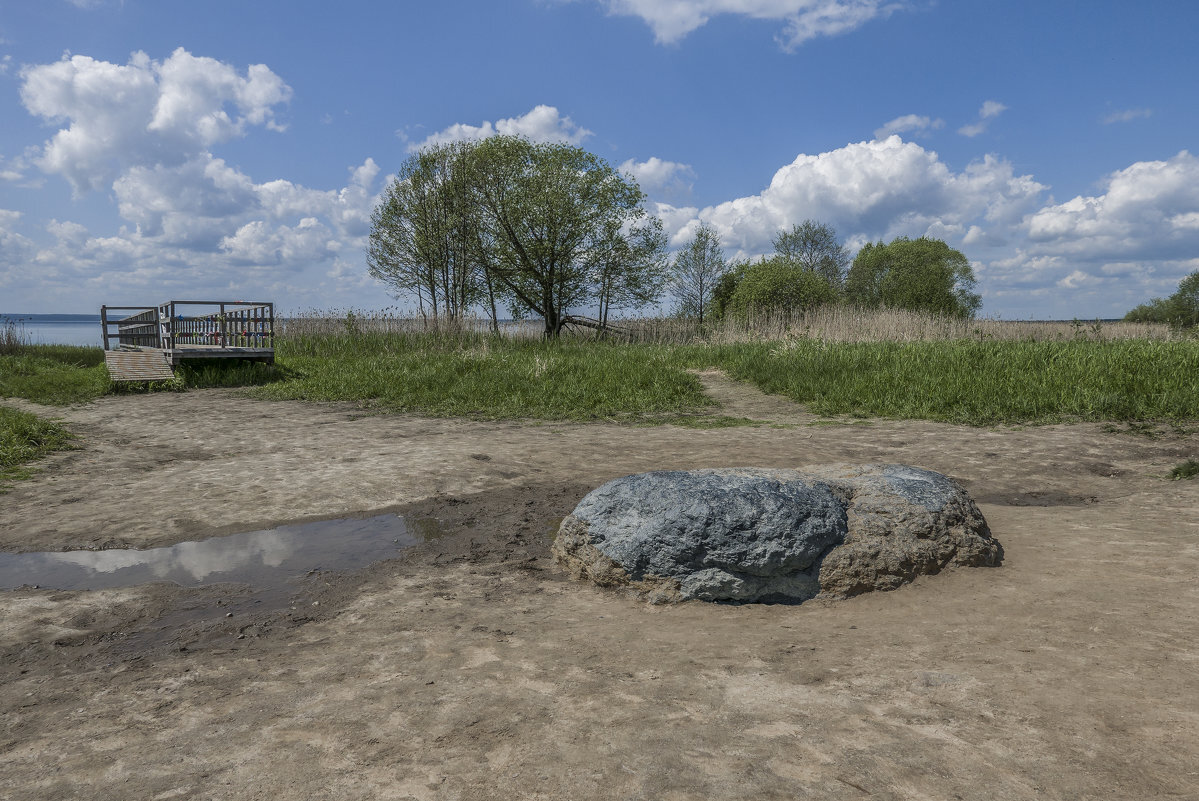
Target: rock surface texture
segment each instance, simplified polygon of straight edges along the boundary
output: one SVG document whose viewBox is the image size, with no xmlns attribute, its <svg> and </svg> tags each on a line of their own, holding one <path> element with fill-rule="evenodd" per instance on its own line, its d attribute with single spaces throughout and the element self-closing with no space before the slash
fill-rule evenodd
<svg viewBox="0 0 1199 801">
<path fill-rule="evenodd" d="M 839 598 L 877 589 L 893 589 L 921 574 L 933 574 L 950 565 L 999 565 L 1003 553 L 974 502 L 962 488 L 942 474 L 903 465 L 821 465 L 800 470 L 740 468 L 642 473 L 611 481 L 588 494 L 562 523 L 553 547 L 556 558 L 577 578 L 587 578 L 602 586 L 629 586 L 656 603 L 680 600 L 798 602 L 818 596 Z"/>
</svg>

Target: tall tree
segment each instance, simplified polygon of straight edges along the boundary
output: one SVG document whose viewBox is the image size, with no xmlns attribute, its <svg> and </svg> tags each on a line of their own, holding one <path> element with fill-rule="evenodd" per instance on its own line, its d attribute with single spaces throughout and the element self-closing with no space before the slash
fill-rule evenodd
<svg viewBox="0 0 1199 801">
<path fill-rule="evenodd" d="M 719 280 L 726 270 L 726 266 L 719 236 L 715 229 L 705 223 L 701 223 L 691 240 L 676 256 L 674 262 L 674 274 L 671 281 L 672 293 L 679 303 L 682 315 L 696 320 L 702 326 L 710 311 L 714 291 Z"/>
<path fill-rule="evenodd" d="M 488 287 L 479 256 L 478 217 L 471 195 L 473 161 L 471 144 L 453 143 L 425 148 L 407 159 L 373 211 L 366 261 L 372 277 L 391 285 L 399 293 L 415 293 L 422 317 L 431 312 L 435 322 L 442 317 L 457 321 L 482 300 Z"/>
<path fill-rule="evenodd" d="M 959 317 L 973 317 L 981 305 L 981 297 L 975 293 L 976 280 L 966 256 L 940 240 L 923 237 L 914 240 L 902 236 L 888 244 L 868 242 L 855 257 L 846 282 L 846 298 L 852 303 L 866 307 L 882 306 Z"/>
<path fill-rule="evenodd" d="M 785 261 L 824 277 L 831 287 L 839 291 L 843 288 L 850 261 L 847 251 L 838 239 L 834 227 L 808 219 L 799 224 L 793 225 L 791 231 L 779 231 L 772 241 L 776 255 Z"/>
<path fill-rule="evenodd" d="M 596 266 L 609 262 L 630 275 L 660 257 L 656 247 L 641 247 L 631 240 L 619 246 L 618 238 L 647 224 L 643 195 L 637 185 L 597 156 L 577 147 L 560 144 L 538 144 L 518 137 L 496 136 L 475 145 L 474 195 L 488 242 L 480 251 L 486 269 L 518 309 L 525 309 L 543 318 L 546 337 L 556 337 L 567 320 L 567 311 L 595 298 L 599 280 Z"/>
<path fill-rule="evenodd" d="M 660 219 L 648 215 L 643 221 L 624 230 L 611 226 L 603 248 L 596 249 L 591 255 L 596 291 L 596 300 L 600 325 L 607 326 L 610 311 L 614 308 L 638 309 L 655 302 L 661 297 L 667 277 L 668 261 L 665 256 L 667 240 Z"/>
</svg>

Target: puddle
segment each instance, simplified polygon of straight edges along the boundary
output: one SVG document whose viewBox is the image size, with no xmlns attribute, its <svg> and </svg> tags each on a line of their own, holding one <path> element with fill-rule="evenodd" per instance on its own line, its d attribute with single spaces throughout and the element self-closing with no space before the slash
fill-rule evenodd
<svg viewBox="0 0 1199 801">
<path fill-rule="evenodd" d="M 142 550 L 118 549 L 0 554 L 0 590 L 30 585 L 63 590 L 82 590 L 124 587 L 165 580 L 186 586 L 227 582 L 246 583 L 259 590 L 277 587 L 315 570 L 353 570 L 393 556 L 438 534 L 435 520 L 408 520 L 392 513 L 363 519 L 339 519 L 281 526 L 276 528 L 180 543 L 172 546 Z"/>
</svg>

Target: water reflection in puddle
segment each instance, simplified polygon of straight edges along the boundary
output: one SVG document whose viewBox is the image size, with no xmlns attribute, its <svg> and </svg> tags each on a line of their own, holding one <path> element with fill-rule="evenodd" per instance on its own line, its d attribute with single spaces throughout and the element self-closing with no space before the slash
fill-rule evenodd
<svg viewBox="0 0 1199 801">
<path fill-rule="evenodd" d="M 436 534 L 435 520 L 408 521 L 396 515 L 389 514 L 363 519 L 339 519 L 281 526 L 273 529 L 180 543 L 172 546 L 142 550 L 120 549 L 0 554 L 0 588 L 7 589 L 28 585 L 67 590 L 99 589 L 130 586 L 155 581 L 169 581 L 185 586 L 223 582 L 247 583 L 258 589 L 277 586 L 313 570 L 343 570 L 360 568 L 392 556 Z"/>
</svg>

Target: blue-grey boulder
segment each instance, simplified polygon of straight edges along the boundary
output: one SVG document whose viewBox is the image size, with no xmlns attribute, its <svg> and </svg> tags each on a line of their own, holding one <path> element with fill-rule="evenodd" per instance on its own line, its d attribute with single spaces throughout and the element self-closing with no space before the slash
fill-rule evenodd
<svg viewBox="0 0 1199 801">
<path fill-rule="evenodd" d="M 650 472 L 614 480 L 589 493 L 562 523 L 553 546 L 556 559 L 577 578 L 587 578 L 603 586 L 630 587 L 656 603 L 692 599 L 715 601 L 803 601 L 817 596 L 844 597 L 876 589 L 892 589 L 920 574 L 935 573 L 949 565 L 995 565 L 1002 559 L 1002 549 L 964 489 L 942 474 L 903 465 L 825 465 L 796 470 L 748 468 Z"/>
</svg>

